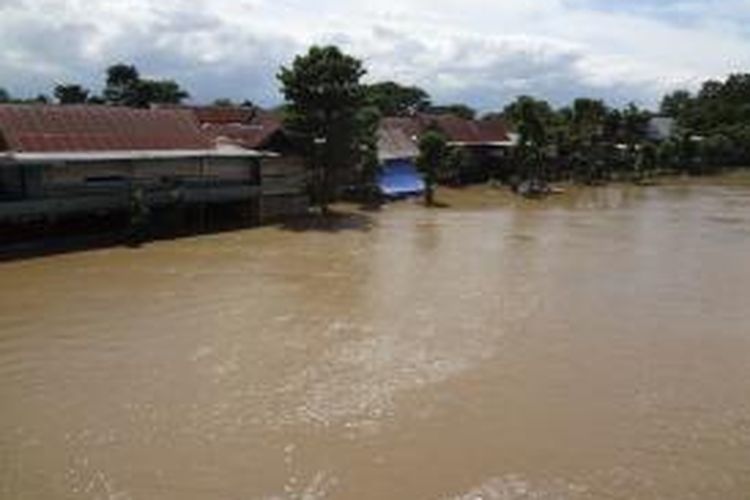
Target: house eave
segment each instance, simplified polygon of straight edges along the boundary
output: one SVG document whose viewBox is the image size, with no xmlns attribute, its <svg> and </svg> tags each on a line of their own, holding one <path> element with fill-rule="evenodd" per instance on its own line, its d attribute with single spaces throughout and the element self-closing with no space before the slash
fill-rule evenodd
<svg viewBox="0 0 750 500">
<path fill-rule="evenodd" d="M 20 152 L 12 151 L 0 153 L 0 161 L 7 163 L 22 164 L 50 163 L 118 161 L 136 161 L 204 158 L 208 159 L 225 158 L 265 158 L 274 157 L 274 154 L 253 150 L 232 150 L 210 149 L 208 150 L 146 150 L 112 151 L 58 152 Z"/>
</svg>

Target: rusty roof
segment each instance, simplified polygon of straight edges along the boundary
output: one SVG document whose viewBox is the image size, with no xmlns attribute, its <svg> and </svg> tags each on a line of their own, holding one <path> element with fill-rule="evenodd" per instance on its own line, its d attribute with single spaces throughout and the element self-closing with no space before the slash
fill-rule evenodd
<svg viewBox="0 0 750 500">
<path fill-rule="evenodd" d="M 203 123 L 202 127 L 204 132 L 215 141 L 223 139 L 242 147 L 252 149 L 262 149 L 267 146 L 272 137 L 284 127 L 281 118 L 275 114 L 259 110 L 256 111 L 251 121 L 247 123 Z"/>
<path fill-rule="evenodd" d="M 419 156 L 419 150 L 415 141 L 417 134 L 410 135 L 405 123 L 399 123 L 383 120 L 378 130 L 378 156 L 381 161 L 400 159 L 411 159 Z"/>
<path fill-rule="evenodd" d="M 507 130 L 503 122 L 496 120 L 491 120 L 483 121 L 463 119 L 454 115 L 424 115 L 421 117 L 424 122 L 434 122 L 448 137 L 450 142 L 459 143 L 467 145 L 478 145 L 504 143 L 510 141 Z"/>
<path fill-rule="evenodd" d="M 420 114 L 410 117 L 389 117 L 382 119 L 381 128 L 390 129 L 400 129 L 408 138 L 415 138 L 421 136 L 430 126 L 436 126 L 446 135 L 449 142 L 464 145 L 487 145 L 504 144 L 511 140 L 508 134 L 508 130 L 503 122 L 498 120 L 469 120 L 453 115 Z"/>
<path fill-rule="evenodd" d="M 200 123 L 221 124 L 239 124 L 250 123 L 255 117 L 256 111 L 253 107 L 239 106 L 196 106 L 191 108 Z"/>
<path fill-rule="evenodd" d="M 74 106 L 28 105 L 0 105 L 0 144 L 4 145 L 5 150 L 19 152 L 42 152 L 166 150 L 206 150 L 214 146 L 201 131 L 193 113 L 187 110 L 171 109 L 136 109 L 120 107 L 81 105 Z"/>
</svg>

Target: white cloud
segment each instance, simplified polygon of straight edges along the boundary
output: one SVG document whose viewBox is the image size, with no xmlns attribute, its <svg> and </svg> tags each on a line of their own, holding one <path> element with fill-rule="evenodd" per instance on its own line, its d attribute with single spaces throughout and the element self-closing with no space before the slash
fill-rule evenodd
<svg viewBox="0 0 750 500">
<path fill-rule="evenodd" d="M 0 84 L 15 93 L 27 95 L 49 90 L 53 82 L 76 80 L 95 87 L 108 63 L 132 60 L 145 74 L 175 78 L 189 88 L 200 101 L 222 96 L 253 99 L 268 104 L 278 100 L 275 77 L 278 67 L 312 43 L 336 42 L 365 60 L 371 79 L 396 79 L 426 87 L 438 100 L 460 100 L 486 109 L 498 107 L 519 93 L 533 93 L 560 103 L 582 94 L 605 97 L 619 103 L 631 99 L 651 105 L 667 90 L 750 67 L 750 38 L 743 23 L 750 17 L 750 0 L 694 0 L 626 2 L 622 0 L 501 0 L 382 0 L 367 7 L 341 0 L 213 0 L 0 0 Z"/>
</svg>

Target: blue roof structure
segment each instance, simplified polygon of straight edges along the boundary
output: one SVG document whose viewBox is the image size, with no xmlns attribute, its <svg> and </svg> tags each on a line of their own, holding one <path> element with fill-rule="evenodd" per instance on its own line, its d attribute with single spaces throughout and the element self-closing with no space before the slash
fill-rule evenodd
<svg viewBox="0 0 750 500">
<path fill-rule="evenodd" d="M 379 177 L 378 184 L 382 194 L 388 197 L 398 197 L 422 194 L 425 189 L 425 184 L 423 179 L 413 162 L 409 160 L 391 160 L 385 162 L 382 167 L 382 172 Z"/>
</svg>

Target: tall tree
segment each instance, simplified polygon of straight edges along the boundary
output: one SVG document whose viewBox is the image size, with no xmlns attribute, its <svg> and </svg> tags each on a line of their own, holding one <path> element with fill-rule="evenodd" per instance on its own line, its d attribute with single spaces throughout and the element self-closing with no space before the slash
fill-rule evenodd
<svg viewBox="0 0 750 500">
<path fill-rule="evenodd" d="M 425 111 L 430 105 L 430 98 L 427 92 L 420 88 L 415 86 L 406 86 L 390 81 L 386 81 L 365 86 L 365 94 L 368 104 L 377 107 L 383 116 L 404 116 L 409 115 L 415 112 Z"/>
<path fill-rule="evenodd" d="M 677 90 L 663 97 L 660 106 L 659 114 L 678 119 L 686 114 L 689 110 L 691 103 L 692 97 L 689 91 L 683 90 Z"/>
<path fill-rule="evenodd" d="M 0 103 L 6 103 L 11 101 L 11 97 L 8 91 L 4 88 L 0 87 Z"/>
<path fill-rule="evenodd" d="M 281 89 L 287 103 L 285 122 L 291 132 L 299 137 L 308 150 L 314 169 L 314 195 L 323 213 L 327 213 L 329 204 L 333 199 L 338 179 L 342 173 L 352 169 L 357 164 L 361 135 L 358 129 L 358 116 L 364 104 L 364 88 L 360 80 L 366 72 L 359 60 L 343 53 L 335 46 L 314 46 L 304 55 L 297 56 L 290 67 L 282 67 L 277 76 L 281 84 Z"/>
<path fill-rule="evenodd" d="M 137 99 L 137 90 L 140 80 L 140 74 L 135 66 L 120 63 L 109 67 L 107 71 L 106 85 L 103 94 L 104 99 L 110 104 L 132 106 Z"/>
<path fill-rule="evenodd" d="M 419 169 L 423 174 L 425 182 L 425 204 L 428 206 L 434 206 L 434 192 L 437 181 L 438 172 L 442 167 L 446 159 L 447 151 L 447 146 L 445 138 L 441 133 L 435 130 L 429 130 L 420 138 L 419 145 L 420 154 L 417 160 L 417 165 Z"/>
<path fill-rule="evenodd" d="M 179 86 L 179 84 L 172 80 L 141 80 L 137 88 L 137 98 L 135 104 L 138 107 L 147 107 L 153 104 L 179 104 L 184 100 L 188 98 L 189 94 Z"/>
<path fill-rule="evenodd" d="M 545 168 L 544 152 L 548 142 L 548 127 L 554 116 L 552 109 L 546 101 L 540 101 L 528 96 L 520 96 L 516 101 L 505 108 L 504 114 L 515 126 L 519 134 L 519 146 L 516 151 L 516 157 L 522 169 L 518 174 L 528 180 L 540 182 L 544 180 Z"/>
<path fill-rule="evenodd" d="M 89 97 L 90 91 L 77 84 L 58 84 L 54 90 L 54 94 L 59 103 L 64 105 L 69 104 L 79 104 L 86 103 Z"/>
<path fill-rule="evenodd" d="M 574 101 L 573 106 L 573 127 L 578 140 L 585 146 L 590 146 L 603 136 L 605 123 L 608 111 L 603 101 L 585 98 L 579 98 Z"/>
<path fill-rule="evenodd" d="M 378 191 L 377 186 L 377 179 L 380 172 L 380 164 L 378 156 L 378 129 L 382 116 L 380 111 L 377 107 L 371 106 L 367 106 L 360 111 L 357 116 L 360 148 L 360 157 L 359 162 L 361 166 L 362 176 L 362 182 L 367 194 L 368 201 L 372 201 L 375 197 Z"/>
<path fill-rule="evenodd" d="M 448 105 L 430 106 L 428 110 L 430 113 L 439 114 L 451 114 L 467 120 L 474 120 L 477 114 L 476 110 L 465 104 L 450 104 Z"/>
<path fill-rule="evenodd" d="M 143 108 L 148 107 L 152 104 L 179 104 L 190 95 L 173 80 L 162 80 L 142 79 L 135 65 L 117 64 L 108 68 L 107 73 L 106 85 L 103 94 L 104 99 L 110 104 Z"/>
</svg>

